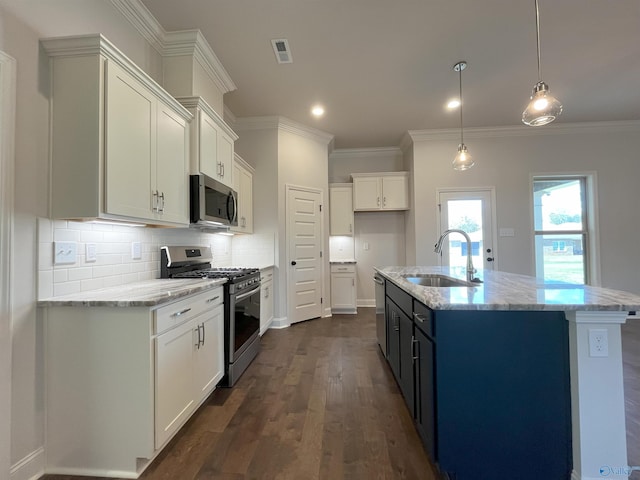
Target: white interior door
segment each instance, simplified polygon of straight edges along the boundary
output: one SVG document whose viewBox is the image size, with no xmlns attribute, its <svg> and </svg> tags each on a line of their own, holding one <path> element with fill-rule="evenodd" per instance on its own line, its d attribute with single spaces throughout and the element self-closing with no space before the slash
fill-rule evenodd
<svg viewBox="0 0 640 480">
<path fill-rule="evenodd" d="M 495 223 L 493 204 L 495 204 L 495 190 L 491 188 L 478 189 L 463 189 L 449 190 L 443 189 L 438 191 L 438 205 L 440 217 L 440 234 L 449 229 L 460 229 L 466 232 L 471 238 L 473 264 L 476 269 L 496 269 L 496 259 L 493 242 Z M 463 236 L 458 233 L 452 233 L 444 242 L 440 261 L 442 266 L 465 266 L 467 258 L 467 245 Z"/>
<path fill-rule="evenodd" d="M 321 192 L 318 190 L 287 186 L 287 217 L 289 249 L 289 270 L 288 281 L 289 303 L 289 318 L 292 323 L 322 316 L 322 253 Z"/>
</svg>

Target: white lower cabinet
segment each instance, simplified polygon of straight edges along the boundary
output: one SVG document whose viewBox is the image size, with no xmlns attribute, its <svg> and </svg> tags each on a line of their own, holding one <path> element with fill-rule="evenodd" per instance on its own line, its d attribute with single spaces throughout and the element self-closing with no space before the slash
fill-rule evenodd
<svg viewBox="0 0 640 480">
<path fill-rule="evenodd" d="M 356 272 L 355 265 L 351 264 L 331 264 L 331 307 L 332 313 L 353 314 L 357 313 L 357 305 Z"/>
<path fill-rule="evenodd" d="M 274 314 L 273 285 L 273 279 L 274 269 L 272 268 L 261 269 L 261 293 L 260 316 L 260 335 L 263 335 L 265 331 L 269 328 L 273 320 Z"/>
<path fill-rule="evenodd" d="M 220 304 L 209 311 L 181 324 L 165 333 L 158 335 L 155 341 L 156 362 L 155 375 L 156 379 L 155 392 L 155 447 L 160 448 L 183 424 L 195 408 L 213 389 L 223 375 L 224 364 L 223 357 L 223 305 Z"/>
<path fill-rule="evenodd" d="M 45 327 L 46 403 L 46 435 L 47 455 L 44 473 L 136 478 L 210 394 L 224 374 L 224 363 L 222 287 L 216 287 L 158 307 L 92 307 L 58 306 L 46 308 L 44 318 Z"/>
</svg>

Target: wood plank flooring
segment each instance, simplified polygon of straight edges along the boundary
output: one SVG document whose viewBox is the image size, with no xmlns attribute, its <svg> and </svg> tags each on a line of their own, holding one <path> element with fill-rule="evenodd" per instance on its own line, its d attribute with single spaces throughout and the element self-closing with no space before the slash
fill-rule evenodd
<svg viewBox="0 0 640 480">
<path fill-rule="evenodd" d="M 358 315 L 336 315 L 330 318 L 304 322 L 283 330 L 270 330 L 262 337 L 262 351 L 232 389 L 217 389 L 140 478 L 147 480 L 244 480 L 252 479 L 271 480 L 337 480 L 402 479 L 437 480 L 436 475 L 426 456 L 395 382 L 379 351 L 375 337 L 374 308 L 361 308 Z M 640 465 L 640 320 L 623 325 L 623 347 L 629 465 Z M 47 475 L 44 480 L 90 480 L 94 478 Z M 633 472 L 631 479 L 640 480 L 640 472 Z"/>
<path fill-rule="evenodd" d="M 286 480 L 360 480 L 381 479 L 434 480 L 438 478 L 428 460 L 397 386 L 376 342 L 374 308 L 365 308 L 357 315 L 336 315 L 330 318 L 307 321 L 282 330 L 269 330 L 262 338 L 261 352 L 233 388 L 217 390 L 142 475 L 145 480 L 175 479 L 184 480 L 220 479 L 225 480 L 263 479 Z M 47 480 L 75 480 L 92 478 L 48 475 Z"/>
</svg>

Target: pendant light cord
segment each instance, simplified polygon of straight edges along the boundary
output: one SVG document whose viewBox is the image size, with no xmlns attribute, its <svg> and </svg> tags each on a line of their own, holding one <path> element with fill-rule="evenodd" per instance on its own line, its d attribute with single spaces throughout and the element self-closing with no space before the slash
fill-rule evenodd
<svg viewBox="0 0 640 480">
<path fill-rule="evenodd" d="M 542 81 L 541 78 L 541 65 L 540 42 L 540 37 L 539 32 L 540 28 L 539 23 L 539 13 L 538 0 L 535 0 L 536 27 L 536 32 L 537 52 L 537 56 L 538 78 L 538 82 Z"/>
<path fill-rule="evenodd" d="M 458 68 L 459 74 L 459 85 L 460 107 L 460 118 L 461 140 L 461 145 L 465 144 L 464 143 L 463 138 L 463 114 L 462 85 L 462 72 L 463 68 L 462 63 L 460 63 Z"/>
</svg>

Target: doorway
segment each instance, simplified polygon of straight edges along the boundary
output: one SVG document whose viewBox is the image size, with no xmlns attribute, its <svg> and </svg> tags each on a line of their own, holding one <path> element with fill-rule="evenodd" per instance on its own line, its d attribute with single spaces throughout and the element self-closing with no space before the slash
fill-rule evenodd
<svg viewBox="0 0 640 480">
<path fill-rule="evenodd" d="M 473 262 L 476 269 L 497 269 L 497 259 L 493 242 L 496 224 L 494 207 L 495 203 L 495 187 L 479 187 L 478 188 L 454 189 L 438 189 L 437 198 L 440 234 L 449 229 L 459 229 L 465 231 L 471 239 L 471 250 Z M 443 245 L 440 261 L 441 266 L 465 267 L 467 259 L 467 245 L 462 235 L 454 233 L 449 235 Z"/>
<path fill-rule="evenodd" d="M 323 269 L 322 252 L 322 191 L 310 188 L 287 185 L 287 203 L 286 208 L 288 248 L 287 252 L 288 272 L 287 278 L 288 292 L 289 318 L 291 324 L 322 316 Z"/>
</svg>

